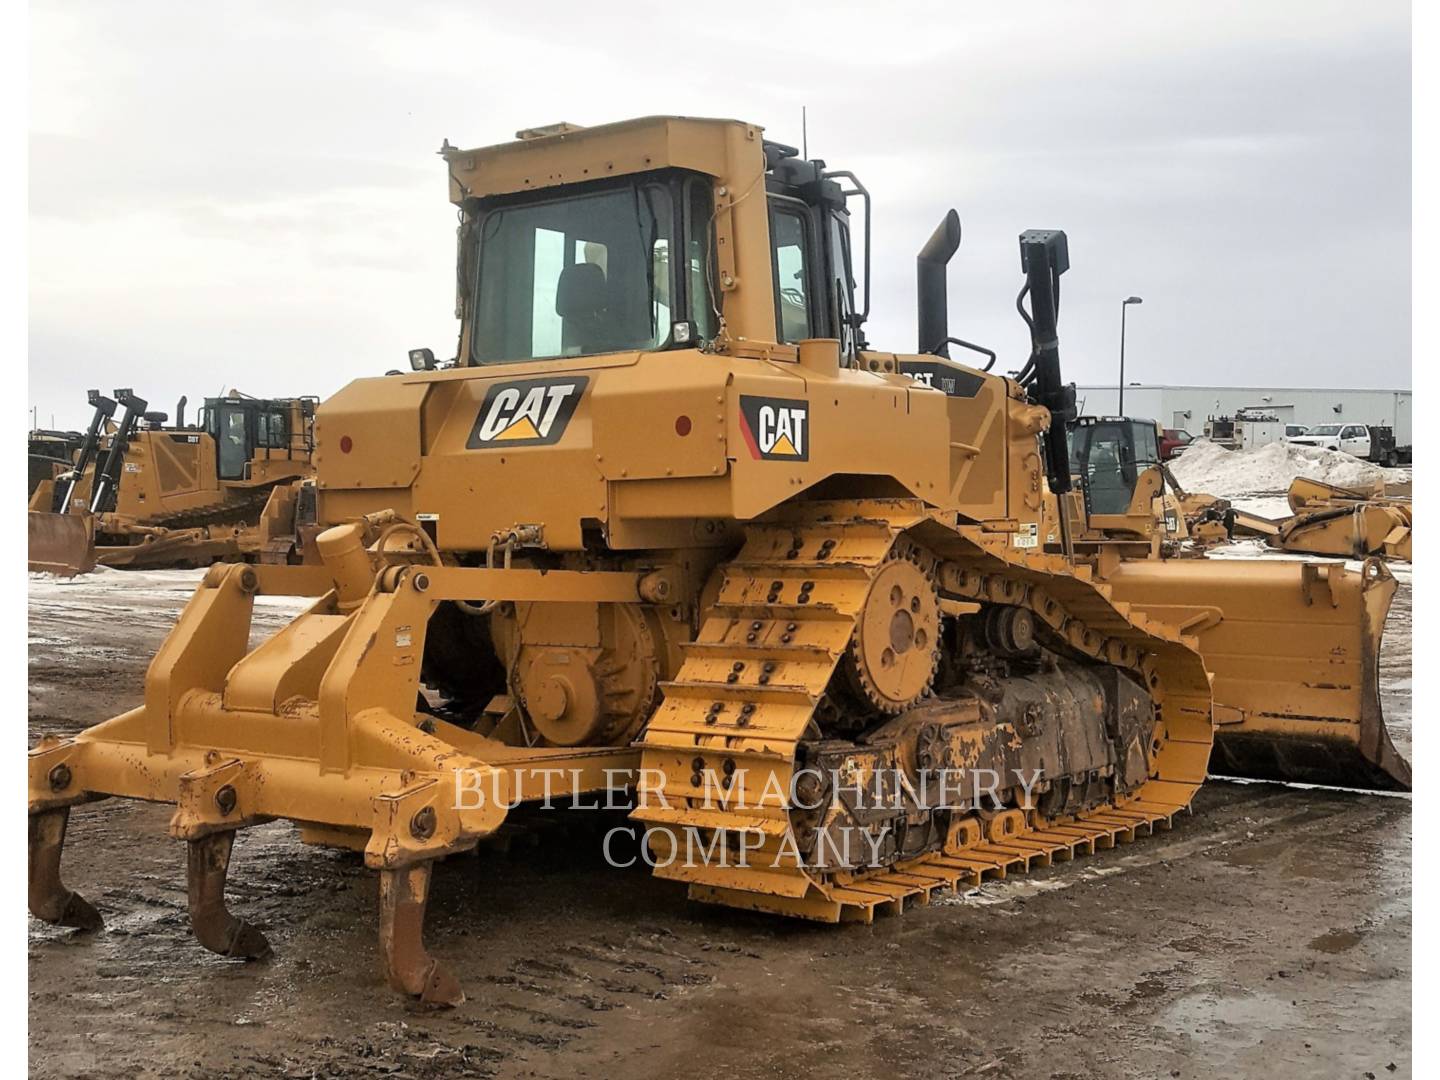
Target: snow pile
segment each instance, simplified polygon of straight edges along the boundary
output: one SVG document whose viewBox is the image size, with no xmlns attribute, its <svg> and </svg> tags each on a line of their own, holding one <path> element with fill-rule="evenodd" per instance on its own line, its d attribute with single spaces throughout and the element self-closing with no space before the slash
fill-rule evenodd
<svg viewBox="0 0 1440 1080">
<path fill-rule="evenodd" d="M 1381 481 L 1397 482 L 1409 479 L 1409 470 L 1386 469 L 1344 453 L 1317 447 L 1278 442 L 1253 450 L 1230 450 L 1205 439 L 1197 439 L 1178 457 L 1169 463 L 1172 474 L 1185 490 L 1227 497 L 1262 492 L 1283 492 L 1298 475 L 1337 486 L 1367 488 Z"/>
</svg>

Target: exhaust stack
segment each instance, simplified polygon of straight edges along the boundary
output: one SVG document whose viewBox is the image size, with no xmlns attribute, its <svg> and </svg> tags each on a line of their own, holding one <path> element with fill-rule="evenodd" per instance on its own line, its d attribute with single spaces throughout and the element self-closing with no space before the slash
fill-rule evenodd
<svg viewBox="0 0 1440 1080">
<path fill-rule="evenodd" d="M 185 410 L 188 400 L 188 396 L 182 394 L 177 403 L 175 413 L 175 428 L 182 429 L 185 425 Z"/>
<path fill-rule="evenodd" d="M 918 351 L 948 358 L 948 324 L 946 267 L 961 243 L 961 226 L 957 211 L 951 209 L 919 252 L 916 263 L 917 293 Z"/>
</svg>

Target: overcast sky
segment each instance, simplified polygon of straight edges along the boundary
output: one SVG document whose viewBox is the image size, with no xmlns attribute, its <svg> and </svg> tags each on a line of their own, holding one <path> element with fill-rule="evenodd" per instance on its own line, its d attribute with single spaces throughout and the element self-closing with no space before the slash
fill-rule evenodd
<svg viewBox="0 0 1440 1080">
<path fill-rule="evenodd" d="M 36 0 L 31 6 L 30 277 L 29 398 L 44 424 L 83 425 L 85 389 L 130 386 L 164 411 L 233 386 L 255 395 L 329 394 L 352 378 L 400 366 L 413 345 L 453 356 L 454 221 L 437 147 L 503 142 L 517 129 L 564 120 L 587 125 L 657 112 L 733 117 L 765 125 L 768 137 L 799 145 L 801 105 L 808 105 L 810 153 L 859 174 L 875 197 L 873 345 L 901 351 L 915 348 L 914 254 L 948 206 L 960 211 L 965 239 L 950 271 L 951 332 L 998 349 L 1004 370 L 1020 366 L 1029 345 L 1012 303 L 1021 281 L 1016 234 L 1029 227 L 1066 229 L 1073 267 L 1064 282 L 1060 346 L 1067 377 L 1083 383 L 1115 379 L 1121 298 L 1144 297 L 1129 319 L 1127 377 L 1152 382 L 1408 387 L 1410 383 L 1410 26 L 1405 2 L 981 3 L 806 5 L 632 5 L 625 19 L 612 4 L 95 2 Z"/>
</svg>

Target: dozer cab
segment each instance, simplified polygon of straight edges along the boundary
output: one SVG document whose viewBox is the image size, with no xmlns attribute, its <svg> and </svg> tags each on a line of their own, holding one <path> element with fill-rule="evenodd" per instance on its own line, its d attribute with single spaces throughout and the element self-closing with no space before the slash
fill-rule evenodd
<svg viewBox="0 0 1440 1080">
<path fill-rule="evenodd" d="M 823 921 L 869 920 L 939 890 L 1090 853 L 1166 827 L 1189 805 L 1215 753 L 1229 772 L 1373 787 L 1409 784 L 1380 721 L 1376 653 L 1395 580 L 1383 568 L 1162 559 L 1149 545 L 1079 543 L 1054 507 L 1073 487 L 1066 436 L 1075 393 L 1062 379 L 1055 317 L 1069 246 L 1060 230 L 1021 233 L 1021 301 L 1033 348 L 1012 376 L 993 371 L 995 353 L 949 334 L 944 270 L 962 238 L 952 210 L 920 252 L 918 351 L 895 353 L 869 345 L 869 195 L 855 176 L 763 138 L 761 127 L 736 121 L 655 117 L 595 127 L 536 129 L 498 147 L 443 150 L 452 201 L 459 207 L 458 350 L 449 363 L 417 348 L 410 373 L 356 380 L 318 408 L 315 427 L 317 565 L 212 566 L 147 671 L 143 705 L 69 738 L 46 738 L 30 753 L 30 911 L 47 921 L 92 928 L 101 915 L 60 880 L 69 808 L 113 795 L 174 803 L 170 833 L 187 844 L 191 925 L 203 946 L 232 957 L 264 955 L 264 934 L 225 908 L 224 889 L 236 829 L 279 818 L 296 822 L 302 840 L 360 850 L 379 878 L 379 958 L 392 986 L 436 1004 L 461 1000 L 460 982 L 422 943 L 433 861 L 475 847 L 520 803 L 595 804 L 599 793 L 626 793 L 646 861 L 696 900 Z M 313 598 L 303 615 L 251 649 L 254 598 L 275 593 Z"/>
<path fill-rule="evenodd" d="M 1187 497 L 1158 455 L 1161 430 L 1154 421 L 1136 418 L 1080 416 L 1068 424 L 1067 439 L 1072 489 L 1062 497 L 1055 516 L 1063 510 L 1071 543 L 1090 544 L 1144 543 L 1157 558 L 1163 545 L 1172 545 L 1189 537 L 1182 505 Z M 1046 538 L 1052 541 L 1058 536 L 1058 521 Z"/>
<path fill-rule="evenodd" d="M 180 399 L 174 425 L 165 413 L 149 411 L 148 402 L 124 388 L 110 398 L 91 390 L 92 419 L 71 469 L 37 485 L 30 502 L 30 570 L 66 574 L 84 573 L 98 564 L 120 567 L 202 566 L 218 560 L 252 558 L 293 547 L 299 482 L 312 473 L 314 398 L 262 400 L 238 394 L 206 399 L 196 425 L 185 425 L 185 398 Z"/>
</svg>

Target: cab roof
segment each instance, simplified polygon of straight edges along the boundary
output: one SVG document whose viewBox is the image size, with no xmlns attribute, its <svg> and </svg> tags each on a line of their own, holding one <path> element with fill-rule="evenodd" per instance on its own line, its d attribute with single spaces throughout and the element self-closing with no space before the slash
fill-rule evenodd
<svg viewBox="0 0 1440 1080">
<path fill-rule="evenodd" d="M 762 127 L 734 120 L 672 116 L 651 116 L 590 127 L 561 124 L 521 131 L 515 141 L 467 150 L 444 144 L 440 152 L 449 166 L 451 202 L 552 187 L 673 167 L 696 171 L 722 180 L 763 168 Z"/>
</svg>

